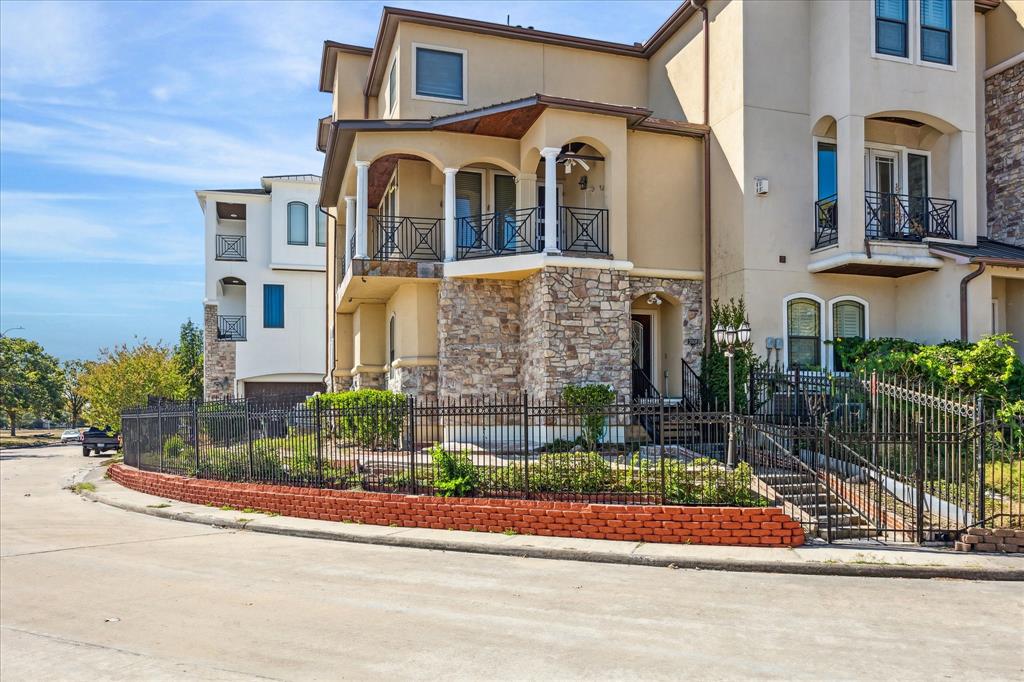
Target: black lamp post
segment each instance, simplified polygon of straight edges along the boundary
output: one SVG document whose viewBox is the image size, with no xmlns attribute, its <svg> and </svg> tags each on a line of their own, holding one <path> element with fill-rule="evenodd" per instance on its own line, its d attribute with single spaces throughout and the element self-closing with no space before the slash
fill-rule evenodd
<svg viewBox="0 0 1024 682">
<path fill-rule="evenodd" d="M 727 436 L 727 467 L 731 469 L 735 464 L 735 440 L 734 435 L 735 397 L 734 374 L 734 357 L 737 344 L 743 345 L 749 342 L 751 331 L 749 323 L 745 319 L 739 327 L 735 328 L 731 325 L 725 326 L 720 323 L 713 329 L 713 335 L 717 344 L 725 348 L 724 353 L 728 360 L 728 396 L 729 426 Z"/>
</svg>

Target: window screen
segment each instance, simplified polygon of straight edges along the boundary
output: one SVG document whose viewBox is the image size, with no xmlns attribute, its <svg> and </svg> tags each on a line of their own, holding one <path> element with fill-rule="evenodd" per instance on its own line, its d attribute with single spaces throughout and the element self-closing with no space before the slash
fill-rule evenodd
<svg viewBox="0 0 1024 682">
<path fill-rule="evenodd" d="M 463 84 L 463 72 L 464 66 L 462 53 L 444 51 L 425 48 L 416 48 L 416 94 L 426 96 L 457 100 L 464 99 Z"/>
</svg>

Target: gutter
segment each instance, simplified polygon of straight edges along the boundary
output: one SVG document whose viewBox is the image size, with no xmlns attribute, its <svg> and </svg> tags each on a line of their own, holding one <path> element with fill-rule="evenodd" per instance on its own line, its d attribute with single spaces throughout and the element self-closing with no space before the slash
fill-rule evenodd
<svg viewBox="0 0 1024 682">
<path fill-rule="evenodd" d="M 987 267 L 986 261 L 981 261 L 978 265 L 977 269 L 963 277 L 960 283 L 960 340 L 966 342 L 968 339 L 968 301 L 967 297 L 968 285 L 971 281 L 984 273 Z"/>
<path fill-rule="evenodd" d="M 333 381 L 333 369 L 330 355 L 331 347 L 331 317 L 336 310 L 335 301 L 336 293 L 332 283 L 332 270 L 330 262 L 326 262 L 325 277 L 326 299 L 329 303 L 325 316 L 325 332 L 328 336 L 325 340 L 325 391 L 333 388 L 326 379 L 330 376 Z M 322 205 L 318 205 L 318 210 L 325 215 L 330 227 L 332 216 Z M 334 218 L 334 230 L 329 230 L 329 234 L 334 237 L 333 242 L 336 248 L 337 222 Z M 325 246 L 325 250 L 329 255 L 330 249 Z M 333 257 L 337 262 L 337 253 Z"/>
<path fill-rule="evenodd" d="M 712 307 L 711 284 L 712 260 L 711 240 L 712 236 L 711 223 L 711 156 L 710 152 L 711 134 L 709 119 L 710 86 L 709 75 L 710 70 L 709 61 L 709 21 L 706 0 L 689 0 L 689 5 L 701 13 L 701 28 L 703 43 L 703 63 L 702 67 L 703 93 L 703 193 L 704 215 L 703 237 L 704 247 L 703 272 L 704 344 L 705 351 L 712 346 L 712 326 L 711 321 Z"/>
</svg>

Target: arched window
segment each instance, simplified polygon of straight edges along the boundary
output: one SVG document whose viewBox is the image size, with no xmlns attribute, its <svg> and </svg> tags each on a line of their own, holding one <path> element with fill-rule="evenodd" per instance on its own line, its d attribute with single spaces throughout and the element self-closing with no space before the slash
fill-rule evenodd
<svg viewBox="0 0 1024 682">
<path fill-rule="evenodd" d="M 821 366 L 821 305 L 815 300 L 808 298 L 794 298 L 787 302 L 787 315 L 788 367 L 798 366 L 802 368 Z"/>
<path fill-rule="evenodd" d="M 858 301 L 846 299 L 837 301 L 832 304 L 832 333 L 833 341 L 844 338 L 866 338 L 865 306 Z M 833 371 L 846 371 L 839 354 L 833 345 Z"/>
<path fill-rule="evenodd" d="M 389 367 L 393 370 L 393 365 L 396 358 L 396 316 L 393 314 L 389 321 L 388 336 L 388 359 Z"/>
<path fill-rule="evenodd" d="M 308 208 L 307 204 L 300 202 L 290 202 L 287 207 L 287 240 L 289 245 L 308 245 Z"/>
</svg>

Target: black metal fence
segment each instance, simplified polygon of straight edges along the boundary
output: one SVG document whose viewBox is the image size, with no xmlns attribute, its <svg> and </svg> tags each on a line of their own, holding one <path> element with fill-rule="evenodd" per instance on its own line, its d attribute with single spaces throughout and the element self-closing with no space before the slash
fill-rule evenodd
<svg viewBox="0 0 1024 682">
<path fill-rule="evenodd" d="M 927 237 L 957 239 L 956 200 L 949 199 L 869 191 L 865 191 L 865 236 L 870 239 L 920 241 Z"/>
<path fill-rule="evenodd" d="M 913 542 L 948 541 L 971 525 L 1024 526 L 1024 456 L 1019 425 L 1000 423 L 982 401 L 965 402 L 959 394 L 934 394 L 889 381 L 804 373 L 757 375 L 751 385 L 750 415 L 709 410 L 699 392 L 686 399 L 646 398 L 588 409 L 526 396 L 436 402 L 398 396 L 388 403 L 341 407 L 327 399 L 285 398 L 198 403 L 159 403 L 122 414 L 125 463 L 141 469 L 210 479 L 445 496 L 511 498 L 638 504 L 781 506 L 810 534 L 829 541 L 865 538 Z"/>
</svg>

